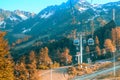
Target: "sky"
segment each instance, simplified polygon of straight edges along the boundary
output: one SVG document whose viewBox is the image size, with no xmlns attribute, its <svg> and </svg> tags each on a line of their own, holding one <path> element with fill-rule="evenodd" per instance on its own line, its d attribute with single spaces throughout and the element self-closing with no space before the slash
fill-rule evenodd
<svg viewBox="0 0 120 80">
<path fill-rule="evenodd" d="M 30 12 L 39 13 L 40 11 L 48 6 L 53 5 L 60 5 L 62 3 L 68 1 L 66 0 L 0 0 L 0 7 L 1 9 L 13 11 L 16 10 L 29 11 Z M 118 0 L 93 0 L 92 3 L 98 3 L 103 4 L 109 2 L 116 1 L 120 1 Z M 91 2 L 91 0 L 86 0 L 89 2 Z"/>
</svg>

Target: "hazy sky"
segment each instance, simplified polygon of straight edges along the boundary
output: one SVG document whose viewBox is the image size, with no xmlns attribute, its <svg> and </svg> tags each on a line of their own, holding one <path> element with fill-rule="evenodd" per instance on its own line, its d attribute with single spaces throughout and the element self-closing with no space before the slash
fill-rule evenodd
<svg viewBox="0 0 120 80">
<path fill-rule="evenodd" d="M 0 0 L 0 8 L 7 10 L 11 10 L 11 11 L 19 9 L 20 10 L 28 11 L 37 13 L 41 11 L 39 10 L 41 10 L 48 6 L 57 4 L 58 5 L 62 3 L 62 2 L 66 2 L 68 0 Z M 105 3 L 113 1 L 120 1 L 118 0 L 93 0 L 93 3 Z M 92 0 L 86 0 L 90 2 Z"/>
</svg>

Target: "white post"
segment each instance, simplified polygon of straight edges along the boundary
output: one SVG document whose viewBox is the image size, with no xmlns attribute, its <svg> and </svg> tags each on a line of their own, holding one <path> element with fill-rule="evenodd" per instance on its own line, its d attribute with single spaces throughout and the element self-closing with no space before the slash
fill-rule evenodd
<svg viewBox="0 0 120 80">
<path fill-rule="evenodd" d="M 115 22 L 115 9 L 113 9 L 113 19 Z"/>
<path fill-rule="evenodd" d="M 81 60 L 81 65 L 83 61 L 82 57 L 83 59 L 82 54 L 82 34 L 80 34 L 80 52 Z"/>
<path fill-rule="evenodd" d="M 77 55 L 78 59 L 78 64 L 80 64 L 80 55 L 79 54 Z"/>
<path fill-rule="evenodd" d="M 114 72 L 114 78 L 116 76 L 115 63 L 115 53 L 116 49 L 113 53 L 113 60 Z M 113 9 L 113 17 L 112 15 L 114 22 L 115 20 L 115 9 Z M 117 36 L 117 35 L 116 34 L 116 36 Z M 117 40 L 117 37 L 116 38 Z"/>
<path fill-rule="evenodd" d="M 113 53 L 113 58 L 114 60 L 113 60 L 114 72 L 114 78 L 116 75 L 116 71 L 115 66 L 115 53 Z"/>
</svg>

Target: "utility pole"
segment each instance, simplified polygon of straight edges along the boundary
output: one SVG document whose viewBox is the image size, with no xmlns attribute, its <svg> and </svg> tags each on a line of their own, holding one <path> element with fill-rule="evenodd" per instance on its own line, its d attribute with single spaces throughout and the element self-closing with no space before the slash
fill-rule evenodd
<svg viewBox="0 0 120 80">
<path fill-rule="evenodd" d="M 77 58 L 77 60 L 78 64 L 82 64 L 83 62 L 83 54 L 81 53 L 83 53 L 82 49 L 83 51 L 83 47 L 82 42 L 83 44 L 82 39 L 82 33 L 78 33 L 78 39 L 76 39 L 76 44 L 74 39 L 74 45 L 76 45 L 76 51 L 78 47 L 78 50 L 76 54 Z"/>
<path fill-rule="evenodd" d="M 115 50 L 113 53 L 113 61 L 114 73 L 114 78 L 116 75 L 116 71 L 115 66 L 116 68 L 115 63 Z M 113 9 L 113 16 L 112 17 L 114 22 L 115 20 L 115 9 Z M 117 39 L 117 30 L 116 32 L 116 41 Z M 116 43 L 116 47 L 117 49 L 117 45 Z M 116 51 L 117 51 L 117 50 L 116 49 Z"/>
<path fill-rule="evenodd" d="M 77 55 L 78 59 L 77 57 L 78 63 L 79 65 L 80 63 L 80 54 Z"/>
<path fill-rule="evenodd" d="M 79 54 L 81 61 L 80 59 L 81 65 L 83 61 L 82 52 L 83 54 L 82 50 L 83 49 L 82 46 L 83 48 L 82 44 L 82 34 L 80 34 L 80 42 L 79 40 L 80 44 L 80 56 Z"/>
</svg>

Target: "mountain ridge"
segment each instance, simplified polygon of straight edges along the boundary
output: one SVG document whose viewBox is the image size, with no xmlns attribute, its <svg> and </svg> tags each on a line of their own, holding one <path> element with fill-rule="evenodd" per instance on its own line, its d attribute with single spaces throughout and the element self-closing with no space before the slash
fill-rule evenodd
<svg viewBox="0 0 120 80">
<path fill-rule="evenodd" d="M 4 30 L 6 29 L 4 28 L 8 29 L 12 29 L 12 27 L 13 27 L 17 24 L 21 22 L 30 18 L 34 17 L 36 14 L 24 11 L 16 10 L 12 11 L 1 9 L 0 10 L 0 28 Z"/>
<path fill-rule="evenodd" d="M 101 27 L 111 20 L 112 20 L 112 9 L 115 5 L 116 13 L 116 15 L 119 15 L 119 6 L 120 5 L 116 4 L 120 2 L 111 2 L 106 4 L 102 4 L 100 5 L 94 6 L 87 2 L 83 0 L 83 2 L 79 2 L 79 0 L 73 0 L 76 2 L 72 3 L 72 2 L 70 3 L 71 0 L 69 0 L 65 3 L 60 4 L 62 5 L 49 6 L 44 9 L 41 11 L 36 15 L 32 18 L 30 18 L 21 22 L 14 26 L 12 33 L 11 31 L 10 33 L 13 38 L 18 39 L 12 35 L 16 34 L 27 35 L 33 36 L 31 37 L 34 39 L 35 39 L 41 36 L 41 37 L 45 35 L 49 35 L 49 39 L 56 39 L 62 37 L 62 36 L 66 36 L 70 34 L 72 30 L 77 29 L 77 31 L 83 31 L 85 30 L 85 26 L 87 26 L 87 30 L 90 31 L 91 31 L 91 21 L 95 22 L 94 23 L 94 27 L 97 28 Z M 116 17 L 116 22 L 119 26 L 120 25 L 119 22 L 120 21 L 119 17 Z M 113 3 L 117 3 L 114 5 L 110 5 L 112 6 L 106 7 L 106 6 Z"/>
</svg>

